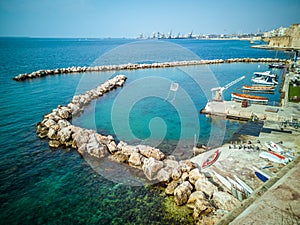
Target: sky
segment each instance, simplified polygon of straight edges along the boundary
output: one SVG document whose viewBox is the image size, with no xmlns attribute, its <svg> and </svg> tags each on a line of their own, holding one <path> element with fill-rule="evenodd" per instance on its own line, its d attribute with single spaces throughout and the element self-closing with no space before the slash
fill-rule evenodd
<svg viewBox="0 0 300 225">
<path fill-rule="evenodd" d="M 254 33 L 259 30 L 266 31 L 282 26 L 287 27 L 295 23 L 300 23 L 300 0 L 223 0 L 135 0 L 0 0 L 0 36 L 56 37 L 92 37 L 96 38 L 115 37 L 128 37 L 126 38 L 138 37 L 141 32 L 145 35 L 150 35 L 154 32 L 169 33 L 171 30 L 174 35 L 178 33 L 185 34 L 193 31 L 194 34 L 221 34 L 244 33 Z"/>
</svg>

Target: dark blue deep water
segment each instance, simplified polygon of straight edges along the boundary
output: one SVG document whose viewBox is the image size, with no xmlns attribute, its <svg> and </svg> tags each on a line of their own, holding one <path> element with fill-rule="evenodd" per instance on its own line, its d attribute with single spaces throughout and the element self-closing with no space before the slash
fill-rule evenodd
<svg viewBox="0 0 300 225">
<path fill-rule="evenodd" d="M 74 95 L 89 89 L 116 74 L 122 73 L 129 77 L 124 88 L 113 91 L 91 104 L 80 118 L 75 118 L 73 122 L 87 128 L 96 129 L 101 133 L 115 135 L 117 139 L 125 140 L 133 143 L 138 140 L 147 140 L 150 144 L 163 137 L 160 146 L 167 153 L 171 154 L 179 139 L 192 142 L 195 134 L 195 127 L 199 127 L 197 138 L 200 142 L 208 143 L 212 124 L 222 126 L 227 125 L 224 141 L 229 140 L 231 136 L 241 125 L 235 122 L 213 121 L 197 113 L 196 124 L 193 110 L 199 111 L 207 102 L 207 81 L 201 81 L 200 87 L 189 74 L 201 79 L 201 72 L 211 74 L 222 86 L 243 75 L 248 76 L 244 81 L 230 88 L 223 97 L 229 101 L 231 91 L 236 91 L 244 83 L 249 83 L 253 72 L 267 70 L 267 64 L 245 64 L 241 63 L 181 68 L 152 69 L 146 70 L 64 75 L 55 76 L 21 82 L 16 82 L 10 79 L 20 73 L 32 72 L 41 69 L 50 69 L 73 66 L 84 66 L 124 62 L 124 56 L 116 54 L 118 46 L 133 43 L 137 40 L 115 39 L 55 39 L 21 38 L 0 38 L 0 93 L 0 224 L 191 224 L 191 216 L 177 216 L 170 209 L 170 204 L 166 207 L 165 200 L 158 187 L 136 187 L 115 183 L 106 179 L 94 171 L 74 150 L 64 149 L 50 149 L 46 140 L 40 140 L 35 134 L 35 124 L 41 120 L 43 115 L 60 105 L 68 104 Z M 173 40 L 166 45 L 175 44 L 189 50 L 182 53 L 170 54 L 162 48 L 158 53 L 163 59 L 176 60 L 184 58 L 186 52 L 191 52 L 191 58 L 197 56 L 202 59 L 223 59 L 241 57 L 269 57 L 290 58 L 289 53 L 251 49 L 248 41 Z M 139 47 L 130 51 L 125 49 L 127 62 L 150 62 L 157 61 L 151 56 L 158 54 Z M 172 104 L 164 99 L 168 94 L 170 80 L 179 83 L 179 89 Z M 131 133 L 123 132 L 121 121 L 127 118 L 123 109 L 131 108 L 128 117 Z M 277 104 L 279 96 L 278 91 L 270 97 L 270 104 Z M 142 100 L 134 101 L 139 92 L 145 95 Z M 132 57 L 138 50 L 143 54 L 142 58 Z M 124 103 L 121 97 L 133 100 Z M 280 69 L 272 72 L 282 75 Z M 163 133 L 150 132 L 163 129 Z M 148 89 L 157 94 L 149 95 Z M 189 96 L 189 101 L 183 96 Z M 184 122 L 180 121 L 184 117 Z"/>
</svg>

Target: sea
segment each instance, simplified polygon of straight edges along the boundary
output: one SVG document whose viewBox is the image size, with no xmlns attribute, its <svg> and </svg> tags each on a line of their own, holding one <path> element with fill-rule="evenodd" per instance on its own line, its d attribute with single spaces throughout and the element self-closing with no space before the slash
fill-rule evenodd
<svg viewBox="0 0 300 225">
<path fill-rule="evenodd" d="M 11 79 L 21 73 L 30 73 L 36 70 L 62 68 L 76 66 L 92 66 L 127 63 L 144 63 L 167 62 L 181 60 L 277 57 L 283 59 L 289 59 L 293 56 L 289 52 L 256 49 L 251 47 L 249 41 L 231 40 L 156 40 L 108 39 L 53 38 L 18 38 L 0 37 L 0 44 L 0 97 L 0 224 L 193 224 L 192 212 L 185 207 L 177 207 L 171 197 L 165 196 L 159 184 L 131 185 L 121 173 L 116 179 L 103 165 L 101 172 L 92 167 L 90 162 L 81 156 L 73 149 L 60 148 L 56 149 L 49 148 L 47 139 L 38 139 L 35 126 L 44 116 L 59 105 L 66 105 L 72 100 L 73 96 L 83 93 L 117 74 L 127 75 L 127 80 L 123 88 L 116 89 L 91 103 L 80 116 L 74 117 L 71 123 L 89 129 L 94 129 L 103 134 L 113 136 L 117 142 L 122 140 L 130 144 L 147 144 L 159 148 L 167 155 L 173 155 L 180 160 L 191 157 L 193 144 L 201 143 L 216 146 L 228 141 L 244 124 L 234 121 L 226 121 L 221 118 L 209 118 L 199 113 L 211 97 L 211 88 L 223 86 L 240 77 L 246 75 L 245 79 L 227 89 L 223 94 L 224 100 L 229 100 L 232 91 L 241 93 L 241 84 L 249 84 L 254 71 L 268 71 L 268 63 L 237 63 L 158 68 L 154 69 L 64 74 L 17 82 Z M 270 105 L 279 105 L 279 84 L 274 94 L 262 94 L 268 97 Z M 273 68 L 272 72 L 277 74 L 280 82 L 283 71 Z"/>
</svg>

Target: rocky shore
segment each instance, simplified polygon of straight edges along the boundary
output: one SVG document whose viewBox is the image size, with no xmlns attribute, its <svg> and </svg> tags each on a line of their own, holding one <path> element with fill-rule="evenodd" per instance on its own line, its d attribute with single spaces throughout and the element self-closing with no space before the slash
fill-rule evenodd
<svg viewBox="0 0 300 225">
<path fill-rule="evenodd" d="M 67 74 L 75 73 L 92 72 L 110 71 L 131 70 L 157 68 L 176 67 L 180 66 L 203 65 L 208 64 L 231 63 L 236 63 L 240 62 L 249 63 L 260 63 L 283 62 L 288 61 L 283 59 L 265 58 L 232 58 L 224 60 L 223 59 L 205 60 L 180 61 L 170 62 L 157 63 L 145 64 L 131 64 L 131 63 L 119 65 L 109 65 L 88 67 L 84 66 L 85 67 L 76 66 L 65 68 L 61 68 L 44 70 L 40 70 L 30 73 L 19 74 L 12 79 L 20 82 L 24 80 L 29 79 L 39 78 L 52 75 Z"/>
<path fill-rule="evenodd" d="M 117 144 L 112 136 L 108 136 L 102 135 L 93 130 L 86 129 L 72 125 L 70 121 L 74 115 L 79 115 L 84 109 L 85 105 L 89 104 L 92 100 L 102 96 L 105 93 L 115 88 L 123 86 L 127 76 L 119 75 L 94 88 L 81 95 L 74 96 L 71 102 L 65 106 L 59 106 L 50 113 L 45 115 L 42 121 L 37 124 L 37 133 L 40 138 L 48 138 L 50 147 L 56 148 L 62 146 L 75 148 L 81 155 L 88 155 L 98 159 L 105 157 L 113 161 L 126 164 L 143 172 L 145 176 L 149 181 L 161 183 L 165 188 L 165 194 L 173 196 L 177 206 L 186 205 L 193 210 L 193 215 L 194 219 L 197 224 L 213 224 L 221 218 L 225 214 L 234 208 L 240 202 L 224 190 L 217 182 L 216 178 L 208 174 L 204 174 L 197 168 L 195 164 L 188 160 L 177 161 L 175 157 L 171 155 L 167 156 L 158 149 L 150 146 L 142 145 L 133 146 L 121 141 Z"/>
</svg>

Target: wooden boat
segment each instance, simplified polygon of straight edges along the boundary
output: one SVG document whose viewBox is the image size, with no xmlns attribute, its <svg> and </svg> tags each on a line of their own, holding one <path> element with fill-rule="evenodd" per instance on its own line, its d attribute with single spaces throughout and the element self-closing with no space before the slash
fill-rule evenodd
<svg viewBox="0 0 300 225">
<path fill-rule="evenodd" d="M 254 172 L 255 170 L 255 175 L 261 180 L 264 182 L 265 182 L 270 179 L 270 176 L 265 173 L 257 168 L 253 166 Z"/>
<path fill-rule="evenodd" d="M 242 89 L 252 91 L 273 91 L 275 90 L 275 86 L 266 86 L 260 85 L 262 86 L 256 85 L 258 86 L 252 86 L 244 85 L 243 84 Z"/>
<path fill-rule="evenodd" d="M 205 160 L 202 164 L 202 168 L 208 167 L 209 166 L 213 164 L 217 159 L 219 155 L 219 150 L 216 150 L 213 154 L 208 157 L 207 160 Z"/>
<path fill-rule="evenodd" d="M 267 104 L 268 102 L 268 98 L 263 97 L 259 96 L 255 96 L 251 95 L 243 94 L 232 92 L 231 95 L 232 99 L 235 100 L 240 101 L 244 100 L 248 100 L 250 102 L 263 104 Z"/>
</svg>

